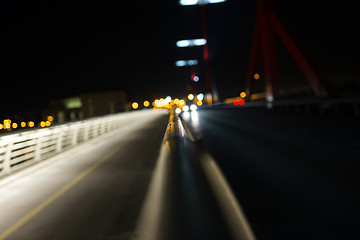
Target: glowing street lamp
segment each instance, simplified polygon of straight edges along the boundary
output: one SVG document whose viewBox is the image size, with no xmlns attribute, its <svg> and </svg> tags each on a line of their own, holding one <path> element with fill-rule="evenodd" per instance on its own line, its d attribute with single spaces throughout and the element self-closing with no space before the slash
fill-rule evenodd
<svg viewBox="0 0 360 240">
<path fill-rule="evenodd" d="M 190 66 L 194 66 L 198 64 L 198 61 L 194 59 L 192 60 L 179 60 L 175 62 L 175 64 L 177 67 Z"/>
<path fill-rule="evenodd" d="M 198 5 L 204 4 L 204 5 L 206 4 L 219 3 L 227 1 L 225 0 L 180 0 L 179 3 L 179 4 L 183 6 Z"/>
<path fill-rule="evenodd" d="M 208 102 L 216 102 L 219 100 L 218 93 L 216 86 L 212 79 L 211 72 L 211 63 L 207 39 L 208 39 L 207 23 L 205 5 L 215 3 L 219 3 L 227 1 L 225 0 L 179 0 L 179 4 L 183 6 L 200 5 L 201 9 L 202 28 L 202 32 L 203 38 L 199 41 L 196 42 L 195 40 L 199 40 L 201 39 L 194 39 L 193 41 L 189 40 L 182 40 L 177 42 L 177 46 L 180 47 L 199 46 L 194 44 L 199 44 L 203 45 L 203 56 L 205 68 L 205 77 L 207 89 L 210 97 Z"/>
<path fill-rule="evenodd" d="M 207 42 L 207 40 L 203 38 L 199 38 L 199 39 L 180 40 L 176 42 L 177 47 L 187 47 L 202 46 L 206 44 Z"/>
</svg>

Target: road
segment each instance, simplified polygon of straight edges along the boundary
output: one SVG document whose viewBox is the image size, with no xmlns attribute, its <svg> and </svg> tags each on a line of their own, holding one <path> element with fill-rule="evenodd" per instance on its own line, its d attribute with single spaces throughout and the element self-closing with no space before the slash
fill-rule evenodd
<svg viewBox="0 0 360 240">
<path fill-rule="evenodd" d="M 139 213 L 145 197 L 169 118 L 169 114 L 159 114 L 151 116 L 141 124 L 132 125 L 122 130 L 118 133 L 107 137 L 101 141 L 94 141 L 85 144 L 75 150 L 70 150 L 70 154 L 65 152 L 66 157 L 33 173 L 0 188 L 0 239 L 47 239 L 129 239 L 134 230 Z"/>
<path fill-rule="evenodd" d="M 325 116 L 293 115 L 257 109 L 228 107 L 230 108 L 210 108 L 189 113 L 182 113 L 182 117 L 189 126 L 194 137 L 203 141 L 216 160 L 230 184 L 246 215 L 258 239 L 360 239 L 360 199 L 359 195 L 360 171 L 360 127 L 356 118 L 341 116 Z"/>
</svg>

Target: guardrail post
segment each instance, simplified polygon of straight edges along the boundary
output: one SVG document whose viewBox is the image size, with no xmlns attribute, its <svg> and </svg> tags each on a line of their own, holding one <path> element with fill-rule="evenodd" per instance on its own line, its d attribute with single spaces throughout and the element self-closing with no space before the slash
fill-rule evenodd
<svg viewBox="0 0 360 240">
<path fill-rule="evenodd" d="M 94 125 L 93 130 L 93 134 L 94 138 L 98 136 L 99 134 L 99 129 L 101 125 L 100 125 L 99 121 L 97 121 L 93 123 Z"/>
<path fill-rule="evenodd" d="M 62 150 L 62 144 L 63 134 L 63 130 L 62 132 L 60 128 L 60 132 L 59 130 L 56 146 L 56 151 L 59 152 Z"/>
<path fill-rule="evenodd" d="M 106 122 L 102 121 L 100 124 L 100 131 L 99 135 L 103 135 L 105 132 Z"/>
<path fill-rule="evenodd" d="M 13 144 L 13 139 L 10 139 L 10 140 L 6 148 L 6 153 L 5 151 L 3 166 L 2 173 L 5 174 L 10 174 L 11 172 L 11 165 L 10 161 L 11 159 L 11 155 Z"/>
<path fill-rule="evenodd" d="M 36 141 L 35 149 L 34 158 L 35 161 L 40 161 L 41 159 L 41 145 L 42 137 L 41 135 L 39 136 L 38 137 Z"/>
<path fill-rule="evenodd" d="M 86 125 L 84 132 L 85 130 L 84 135 L 84 141 L 87 141 L 89 138 L 90 125 L 88 123 L 87 126 Z"/>
<path fill-rule="evenodd" d="M 72 136 L 72 140 L 71 143 L 72 141 L 72 146 L 75 146 L 77 144 L 78 136 L 79 128 L 76 126 L 75 125 L 75 129 Z"/>
</svg>

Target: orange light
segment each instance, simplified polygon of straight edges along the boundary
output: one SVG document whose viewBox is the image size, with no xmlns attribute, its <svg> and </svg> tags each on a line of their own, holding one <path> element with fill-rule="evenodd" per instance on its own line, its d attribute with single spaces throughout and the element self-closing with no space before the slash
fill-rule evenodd
<svg viewBox="0 0 360 240">
<path fill-rule="evenodd" d="M 46 121 L 45 124 L 46 128 L 47 127 L 51 126 L 51 122 L 50 121 Z"/>
<path fill-rule="evenodd" d="M 33 121 L 29 121 L 31 122 L 28 122 L 28 126 L 31 128 L 35 126 L 33 125 L 35 125 Z"/>
<path fill-rule="evenodd" d="M 18 126 L 18 124 L 17 123 L 13 123 L 12 126 L 12 128 L 16 129 Z"/>
<path fill-rule="evenodd" d="M 25 122 L 21 122 L 21 127 L 26 127 L 26 123 Z"/>
<path fill-rule="evenodd" d="M 241 92 L 240 95 L 241 98 L 245 98 L 246 97 L 246 93 L 245 92 Z"/>
<path fill-rule="evenodd" d="M 254 74 L 254 79 L 256 79 L 256 80 L 260 78 L 260 75 L 257 73 Z"/>
<path fill-rule="evenodd" d="M 137 109 L 139 105 L 138 104 L 137 102 L 133 102 L 132 104 L 132 108 L 135 109 Z"/>
</svg>

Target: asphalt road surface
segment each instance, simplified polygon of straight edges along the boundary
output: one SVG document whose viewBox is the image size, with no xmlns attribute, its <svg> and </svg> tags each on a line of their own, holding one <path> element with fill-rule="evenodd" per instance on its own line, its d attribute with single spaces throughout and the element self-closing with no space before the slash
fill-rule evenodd
<svg viewBox="0 0 360 240">
<path fill-rule="evenodd" d="M 168 114 L 158 114 L 151 116 L 141 124 L 133 125 L 114 135 L 109 136 L 100 142 L 94 142 L 85 145 L 62 160 L 39 170 L 10 184 L 0 188 L 0 239 L 26 239 L 30 240 L 69 239 L 129 239 L 134 230 L 139 213 L 144 200 L 149 183 L 159 152 L 160 147 L 169 118 Z"/>
<path fill-rule="evenodd" d="M 203 141 L 218 163 L 225 175 L 237 197 L 258 239 L 360 239 L 360 199 L 359 195 L 360 171 L 360 127 L 358 118 L 342 116 L 316 116 L 279 113 L 252 108 L 211 108 L 189 113 L 183 113 L 182 117 L 188 124 L 195 137 Z"/>
</svg>

